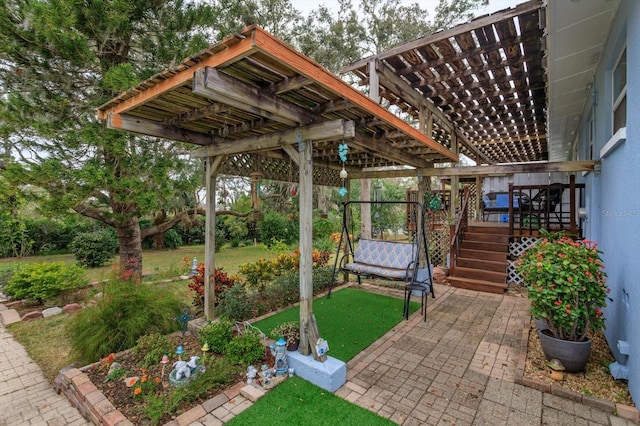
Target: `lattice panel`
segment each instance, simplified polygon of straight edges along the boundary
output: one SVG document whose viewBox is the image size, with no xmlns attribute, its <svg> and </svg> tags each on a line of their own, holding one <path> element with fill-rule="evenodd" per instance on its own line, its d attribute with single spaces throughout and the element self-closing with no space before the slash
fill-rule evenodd
<svg viewBox="0 0 640 426">
<path fill-rule="evenodd" d="M 507 282 L 522 286 L 524 283 L 515 266 L 517 259 L 529 248 L 537 242 L 539 238 L 531 237 L 522 237 L 518 240 L 509 244 L 509 254 L 514 260 L 508 260 L 507 277 Z"/>
<path fill-rule="evenodd" d="M 429 244 L 429 250 L 430 262 L 435 266 L 446 266 L 447 262 L 447 255 L 449 251 L 449 227 L 439 227 L 429 232 L 428 236 Z"/>
<path fill-rule="evenodd" d="M 299 170 L 297 165 L 292 160 L 275 158 L 254 154 L 241 154 L 228 157 L 221 170 L 221 174 L 236 176 L 240 176 L 249 177 L 251 173 L 258 172 L 262 173 L 264 179 L 288 182 L 298 182 L 299 178 Z M 338 187 L 342 185 L 338 170 L 324 168 L 313 166 L 313 184 Z"/>
<path fill-rule="evenodd" d="M 477 210 L 477 203 L 475 202 L 478 190 L 476 183 L 470 183 L 466 185 L 467 186 L 470 194 L 469 200 L 468 211 L 468 218 L 475 218 L 479 217 L 479 213 Z"/>
</svg>

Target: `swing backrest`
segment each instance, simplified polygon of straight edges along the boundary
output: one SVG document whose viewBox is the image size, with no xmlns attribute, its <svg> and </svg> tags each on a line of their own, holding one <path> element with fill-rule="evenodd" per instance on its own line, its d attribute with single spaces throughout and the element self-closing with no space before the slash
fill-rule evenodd
<svg viewBox="0 0 640 426">
<path fill-rule="evenodd" d="M 354 262 L 361 263 L 385 268 L 406 270 L 416 259 L 417 255 L 417 244 L 413 243 L 360 239 L 357 245 L 354 255 Z"/>
</svg>

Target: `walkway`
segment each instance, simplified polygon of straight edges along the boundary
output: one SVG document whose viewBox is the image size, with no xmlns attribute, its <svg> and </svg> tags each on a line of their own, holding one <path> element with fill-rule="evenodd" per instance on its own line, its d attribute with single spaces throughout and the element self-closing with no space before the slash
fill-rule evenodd
<svg viewBox="0 0 640 426">
<path fill-rule="evenodd" d="M 56 393 L 51 385 L 44 377 L 40 368 L 28 355 L 24 349 L 5 328 L 4 325 L 0 324 L 0 426 L 24 426 L 29 425 L 68 426 L 90 425 L 68 401 L 65 397 Z"/>
<path fill-rule="evenodd" d="M 520 346 L 527 343 L 523 331 L 529 320 L 527 299 L 483 293 L 436 285 L 436 299 L 429 298 L 427 323 L 417 312 L 349 362 L 347 383 L 335 393 L 341 397 L 402 425 L 589 425 L 630 426 L 634 423 L 588 405 L 514 383 L 518 368 L 522 368 L 523 354 Z M 0 426 L 45 425 L 84 425 L 88 424 L 63 396 L 58 395 L 44 378 L 40 369 L 5 329 L 0 324 Z M 220 425 L 252 405 L 250 401 L 240 395 L 213 405 L 215 398 L 183 415 L 177 425 Z M 400 292 L 362 284 L 370 290 L 402 297 Z"/>
</svg>

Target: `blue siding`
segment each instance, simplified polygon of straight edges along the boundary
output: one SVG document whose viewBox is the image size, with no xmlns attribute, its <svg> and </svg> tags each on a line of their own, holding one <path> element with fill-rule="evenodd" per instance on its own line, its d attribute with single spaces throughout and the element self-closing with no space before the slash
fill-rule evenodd
<svg viewBox="0 0 640 426">
<path fill-rule="evenodd" d="M 581 128 L 586 130 L 582 136 L 580 152 L 588 154 L 587 127 L 586 121 L 592 108 L 595 112 L 596 126 L 594 159 L 600 159 L 600 150 L 612 136 L 612 95 L 611 72 L 623 48 L 627 47 L 627 140 L 601 159 L 602 170 L 600 174 L 590 173 L 583 178 L 586 184 L 586 206 L 589 214 L 585 229 L 586 237 L 598 242 L 603 253 L 612 300 L 605 310 L 607 328 L 605 334 L 617 361 L 629 367 L 629 388 L 636 404 L 640 403 L 640 90 L 640 41 L 640 2 L 633 0 L 627 0 L 622 2 L 604 50 L 594 84 L 597 95 L 597 103 L 588 102 L 583 115 L 585 120 Z M 627 341 L 630 346 L 630 356 L 623 356 L 616 346 L 619 340 Z"/>
</svg>

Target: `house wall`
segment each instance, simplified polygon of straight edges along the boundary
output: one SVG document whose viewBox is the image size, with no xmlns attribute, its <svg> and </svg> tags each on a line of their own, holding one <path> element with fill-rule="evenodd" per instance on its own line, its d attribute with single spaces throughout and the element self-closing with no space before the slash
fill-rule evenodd
<svg viewBox="0 0 640 426">
<path fill-rule="evenodd" d="M 589 126 L 588 119 L 592 113 L 595 120 L 595 131 L 593 159 L 601 161 L 601 173 L 592 172 L 578 176 L 586 185 L 585 199 L 588 216 L 584 224 L 586 237 L 599 243 L 606 269 L 612 299 L 605 310 L 606 326 L 605 334 L 618 363 L 628 368 L 629 389 L 636 404 L 640 403 L 640 333 L 637 328 L 640 323 L 640 208 L 640 136 L 640 76 L 635 72 L 640 66 L 640 2 L 633 0 L 625 0 L 621 4 L 602 54 L 591 93 L 582 115 L 579 155 L 580 159 L 588 159 L 589 148 L 588 143 Z M 627 49 L 627 102 L 626 139 L 602 158 L 600 151 L 613 136 L 612 111 L 612 70 L 625 45 Z M 618 345 L 619 341 L 629 342 L 629 356 L 622 354 Z"/>
</svg>

